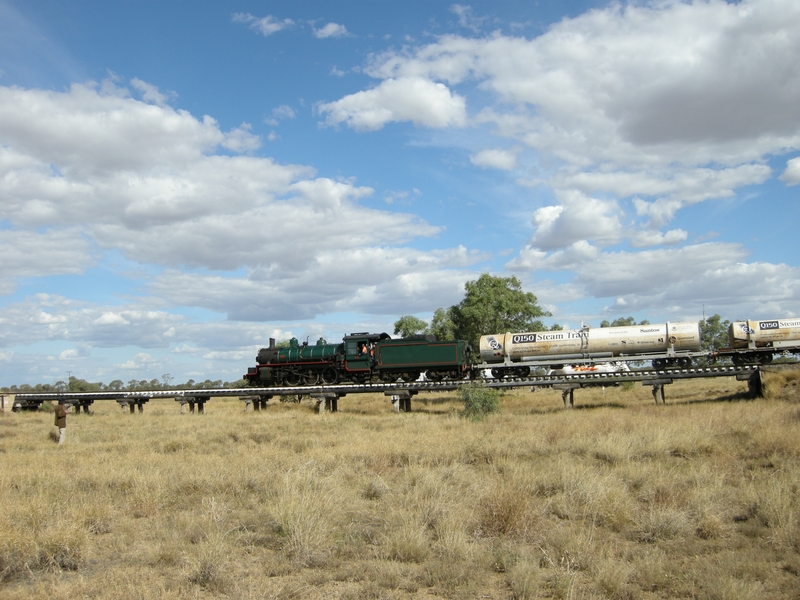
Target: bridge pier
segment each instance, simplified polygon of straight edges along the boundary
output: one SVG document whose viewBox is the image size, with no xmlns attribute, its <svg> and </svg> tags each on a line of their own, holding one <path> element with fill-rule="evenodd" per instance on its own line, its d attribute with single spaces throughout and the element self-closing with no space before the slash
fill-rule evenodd
<svg viewBox="0 0 800 600">
<path fill-rule="evenodd" d="M 205 398 L 190 397 L 186 396 L 184 397 L 179 397 L 174 399 L 180 403 L 180 414 L 186 414 L 187 410 L 186 411 L 187 404 L 189 408 L 189 413 L 195 413 L 195 405 L 197 405 L 197 411 L 200 415 L 204 413 L 204 404 L 209 399 Z"/>
<path fill-rule="evenodd" d="M 763 397 L 763 384 L 761 370 L 757 370 L 753 373 L 752 373 L 748 379 L 748 390 L 751 397 L 754 398 Z"/>
<path fill-rule="evenodd" d="M 16 402 L 15 398 L 15 394 L 0 394 L 0 412 L 18 412 L 20 409 L 20 405 Z"/>
<path fill-rule="evenodd" d="M 126 408 L 127 408 L 130 414 L 134 414 L 138 406 L 138 413 L 143 413 L 143 406 L 149 399 L 116 399 L 121 408 L 122 412 L 125 412 Z M 87 413 L 88 411 L 88 407 L 85 407 Z"/>
<path fill-rule="evenodd" d="M 665 404 L 665 385 L 672 384 L 674 379 L 670 378 L 660 378 L 658 379 L 653 379 L 641 382 L 643 386 L 652 386 L 652 395 L 655 403 L 663 405 Z"/>
<path fill-rule="evenodd" d="M 323 414 L 327 409 L 331 412 L 338 412 L 338 402 L 339 394 L 335 393 L 314 393 L 310 394 L 311 398 L 315 399 L 317 403 L 317 409 L 319 414 Z"/>
<path fill-rule="evenodd" d="M 654 400 L 655 404 L 665 404 L 664 388 L 664 384 L 656 384 L 652 386 L 652 393 Z"/>
<path fill-rule="evenodd" d="M 242 396 L 239 398 L 245 402 L 245 412 L 264 410 L 267 410 L 268 401 L 274 396 L 270 395 L 262 395 L 260 396 Z"/>
<path fill-rule="evenodd" d="M 553 388 L 561 391 L 562 395 L 562 400 L 564 404 L 564 408 L 569 409 L 574 408 L 574 390 L 581 387 L 580 385 L 566 384 L 554 384 Z"/>
<path fill-rule="evenodd" d="M 414 390 L 392 390 L 384 392 L 384 396 L 389 396 L 393 406 L 394 413 L 405 412 L 411 412 L 411 399 L 417 392 Z"/>
<path fill-rule="evenodd" d="M 197 406 L 197 414 L 204 414 L 204 406 L 208 398 L 200 397 L 190 397 L 188 398 L 190 409 L 190 413 L 195 413 L 195 403 Z"/>
</svg>

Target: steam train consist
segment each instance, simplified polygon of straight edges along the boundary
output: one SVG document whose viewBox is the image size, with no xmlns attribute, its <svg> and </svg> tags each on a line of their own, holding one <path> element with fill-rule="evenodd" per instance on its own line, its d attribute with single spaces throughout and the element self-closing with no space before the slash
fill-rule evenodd
<svg viewBox="0 0 800 600">
<path fill-rule="evenodd" d="M 703 358 L 707 360 L 730 359 L 734 365 L 769 364 L 776 354 L 800 354 L 800 319 L 741 321 L 732 323 L 728 330 L 729 347 L 703 353 L 699 322 L 670 322 L 663 324 L 520 333 L 487 334 L 480 338 L 478 357 L 474 356 L 470 344 L 462 340 L 441 341 L 432 336 L 393 339 L 387 334 L 354 333 L 343 337 L 342 343 L 328 344 L 322 337 L 312 346 L 292 338 L 288 347 L 277 347 L 273 338 L 269 346 L 260 350 L 256 358 L 257 366 L 248 368 L 245 378 L 251 386 L 264 387 L 349 383 L 415 381 L 423 374 L 429 380 L 478 378 L 488 369 L 495 378 L 529 376 L 534 368 L 562 369 L 567 365 L 586 365 L 620 362 L 651 361 L 655 369 L 690 367 L 694 358 Z"/>
</svg>

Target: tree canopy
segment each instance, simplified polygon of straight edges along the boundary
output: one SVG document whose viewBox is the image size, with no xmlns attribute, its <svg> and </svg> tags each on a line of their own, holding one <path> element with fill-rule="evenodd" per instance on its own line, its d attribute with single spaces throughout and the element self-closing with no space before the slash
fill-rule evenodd
<svg viewBox="0 0 800 600">
<path fill-rule="evenodd" d="M 731 322 L 728 319 L 723 321 L 720 315 L 716 314 L 708 318 L 699 322 L 701 340 L 702 340 L 701 346 L 702 350 L 710 352 L 722 348 L 729 346 L 728 333 L 728 328 Z"/>
<path fill-rule="evenodd" d="M 482 274 L 477 281 L 470 281 L 465 284 L 466 295 L 462 301 L 453 307 L 452 317 L 458 337 L 470 341 L 476 348 L 481 335 L 495 333 L 537 331 L 547 330 L 539 317 L 552 316 L 549 312 L 542 309 L 533 293 L 523 291 L 520 281 L 514 276 L 507 278 Z"/>
<path fill-rule="evenodd" d="M 632 316 L 628 316 L 630 317 L 624 318 L 624 317 L 616 319 L 611 322 L 604 320 L 600 323 L 600 328 L 607 327 L 629 326 L 642 325 L 649 325 L 650 321 L 645 319 L 637 324 L 636 320 Z"/>
<path fill-rule="evenodd" d="M 428 324 L 423 320 L 411 315 L 406 315 L 401 317 L 394 324 L 394 335 L 399 335 L 403 338 L 407 338 L 419 334 L 427 332 Z"/>
<path fill-rule="evenodd" d="M 477 347 L 480 336 L 489 333 L 503 333 L 509 331 L 542 331 L 547 329 L 539 318 L 552 315 L 540 307 L 534 293 L 523 291 L 520 281 L 514 276 L 506 278 L 483 274 L 476 280 L 465 283 L 465 297 L 459 304 L 446 308 L 436 309 L 430 324 L 411 315 L 405 315 L 395 322 L 395 333 L 406 337 L 419 333 L 434 334 L 439 340 L 454 339 L 468 340 L 473 346 Z"/>
</svg>

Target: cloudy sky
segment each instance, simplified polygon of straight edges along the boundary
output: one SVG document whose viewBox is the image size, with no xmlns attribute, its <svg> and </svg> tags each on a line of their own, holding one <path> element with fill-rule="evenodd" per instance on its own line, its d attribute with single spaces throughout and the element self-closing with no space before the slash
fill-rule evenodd
<svg viewBox="0 0 800 600">
<path fill-rule="evenodd" d="M 463 283 L 485 273 L 516 276 L 566 328 L 630 315 L 653 322 L 695 320 L 718 312 L 726 319 L 800 316 L 800 3 L 794 0 L 624 2 L 523 0 L 462 3 L 426 1 L 210 1 L 0 0 L 0 385 L 58 381 L 70 374 L 89 380 L 175 378 L 237 380 L 270 337 L 335 340 L 350 331 L 389 331 L 403 313 L 424 317 L 463 298 Z"/>
</svg>

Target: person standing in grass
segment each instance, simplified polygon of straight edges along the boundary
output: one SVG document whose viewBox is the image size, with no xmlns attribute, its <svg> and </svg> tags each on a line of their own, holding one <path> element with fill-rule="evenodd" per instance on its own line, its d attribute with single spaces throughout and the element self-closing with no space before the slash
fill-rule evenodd
<svg viewBox="0 0 800 600">
<path fill-rule="evenodd" d="M 55 426 L 59 429 L 58 444 L 64 443 L 65 439 L 67 411 L 64 399 L 58 401 L 58 404 L 55 409 Z"/>
</svg>

